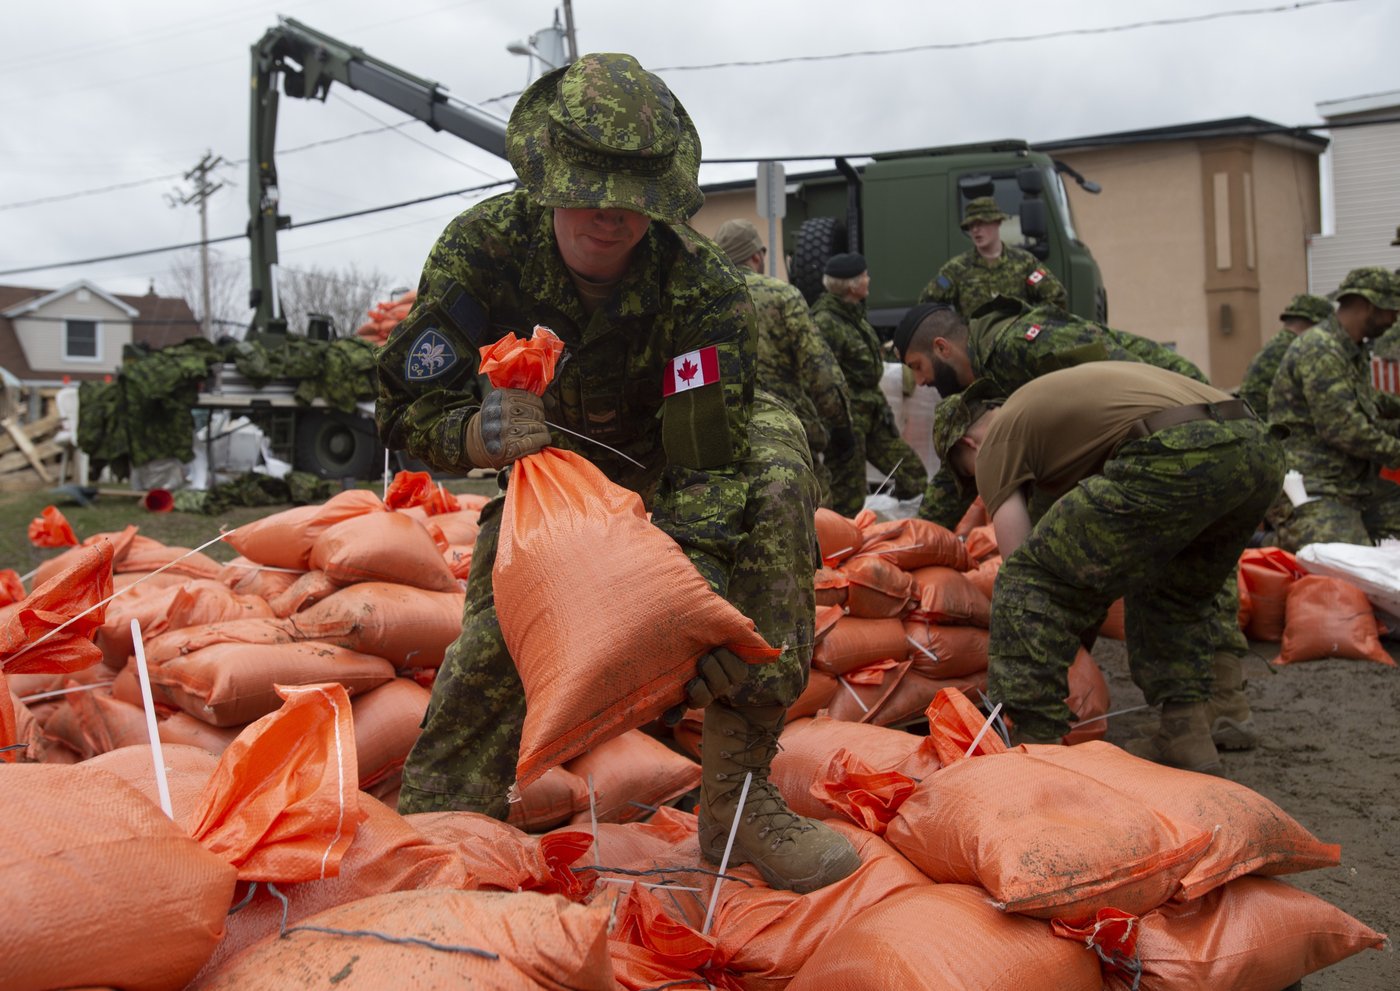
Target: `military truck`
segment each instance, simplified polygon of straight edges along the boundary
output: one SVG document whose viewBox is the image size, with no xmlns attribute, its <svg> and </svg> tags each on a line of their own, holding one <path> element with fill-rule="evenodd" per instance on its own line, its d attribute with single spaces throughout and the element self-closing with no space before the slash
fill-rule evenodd
<svg viewBox="0 0 1400 991">
<path fill-rule="evenodd" d="M 875 154 L 863 167 L 838 158 L 834 172 L 791 177 L 784 226 L 790 278 L 811 302 L 821 292 L 821 271 L 831 254 L 857 250 L 868 258 L 872 279 L 868 308 L 872 324 L 888 334 L 946 260 L 972 246 L 958 225 L 970 200 L 991 195 L 1009 218 L 1002 226 L 1003 243 L 1024 248 L 1046 263 L 1066 288 L 1072 313 L 1103 322 L 1107 317 L 1107 299 L 1100 271 L 1087 246 L 1077 238 L 1062 175 L 1069 175 L 1090 193 L 1100 188 L 1063 164 L 1017 140 Z"/>
</svg>

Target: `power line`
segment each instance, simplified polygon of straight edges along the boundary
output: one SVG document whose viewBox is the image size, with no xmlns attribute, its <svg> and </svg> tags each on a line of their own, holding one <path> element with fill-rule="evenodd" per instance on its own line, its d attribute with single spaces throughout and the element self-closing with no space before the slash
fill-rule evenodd
<svg viewBox="0 0 1400 991">
<path fill-rule="evenodd" d="M 119 260 L 187 249 L 245 239 L 249 236 L 245 232 L 203 240 L 56 263 L 0 270 L 0 276 L 5 276 Z M 516 179 L 498 181 L 360 210 L 289 224 L 285 229 L 299 229 L 403 208 L 454 196 L 459 196 L 503 185 L 514 185 Z"/>
</svg>

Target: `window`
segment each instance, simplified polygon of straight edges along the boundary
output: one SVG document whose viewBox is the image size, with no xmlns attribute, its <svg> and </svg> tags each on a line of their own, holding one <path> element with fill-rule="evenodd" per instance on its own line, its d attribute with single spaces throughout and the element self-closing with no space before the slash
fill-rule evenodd
<svg viewBox="0 0 1400 991">
<path fill-rule="evenodd" d="M 87 360 L 100 360 L 98 334 L 98 324 L 91 320 L 75 320 L 71 319 L 66 321 L 65 330 L 64 355 L 65 359 Z"/>
</svg>

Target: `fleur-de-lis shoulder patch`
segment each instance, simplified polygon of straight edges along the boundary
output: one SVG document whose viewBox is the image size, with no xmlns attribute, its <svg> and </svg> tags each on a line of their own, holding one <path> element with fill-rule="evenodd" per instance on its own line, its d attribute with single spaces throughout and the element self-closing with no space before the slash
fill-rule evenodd
<svg viewBox="0 0 1400 991">
<path fill-rule="evenodd" d="M 458 362 L 458 356 L 449 341 L 435 328 L 430 327 L 422 331 L 410 346 L 405 369 L 406 379 L 411 382 L 425 382 L 438 378 L 450 370 Z"/>
</svg>

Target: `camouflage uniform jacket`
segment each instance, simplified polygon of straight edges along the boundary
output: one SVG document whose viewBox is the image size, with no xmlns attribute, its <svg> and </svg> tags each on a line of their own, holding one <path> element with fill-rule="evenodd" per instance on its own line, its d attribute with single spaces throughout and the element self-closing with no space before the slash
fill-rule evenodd
<svg viewBox="0 0 1400 991">
<path fill-rule="evenodd" d="M 995 295 L 1011 296 L 1032 303 L 1050 303 L 1065 309 L 1068 305 L 1067 294 L 1055 276 L 1032 253 L 1004 244 L 1002 256 L 992 262 L 982 258 L 974 248 L 950 258 L 924 289 L 918 302 L 938 302 L 952 304 L 966 320 Z"/>
<path fill-rule="evenodd" d="M 1244 399 L 1261 419 L 1268 419 L 1268 410 L 1270 389 L 1286 352 L 1299 336 L 1283 328 L 1255 355 L 1247 369 L 1238 391 L 1239 398 Z"/>
<path fill-rule="evenodd" d="M 1376 476 L 1376 465 L 1400 468 L 1400 444 L 1395 422 L 1380 418 L 1394 409 L 1393 397 L 1380 395 L 1371 387 L 1369 361 L 1363 349 L 1349 337 L 1334 316 L 1300 334 L 1285 353 L 1272 385 L 1268 404 L 1271 423 L 1289 429 L 1284 443 L 1289 468 L 1301 472 L 1308 495 L 1365 499 Z"/>
<path fill-rule="evenodd" d="M 758 328 L 756 385 L 776 396 L 798 415 L 810 438 L 814 427 L 832 428 L 850 425 L 846 379 L 823 335 L 818 332 L 800 291 L 791 284 L 746 268 L 741 269 L 756 311 Z"/>
<path fill-rule="evenodd" d="M 877 334 L 866 318 L 864 303 L 849 303 L 829 292 L 824 292 L 811 306 L 812 319 L 830 348 L 846 379 L 852 399 L 867 398 L 872 392 L 882 397 L 880 383 L 885 368 L 881 344 Z"/>
<path fill-rule="evenodd" d="M 969 328 L 968 350 L 974 376 L 991 379 L 1006 396 L 1033 379 L 1055 370 L 1098 360 L 1141 362 L 1179 372 L 1183 366 L 1191 370 L 1189 377 L 1204 382 L 1205 378 L 1192 364 L 1162 345 L 1073 316 L 1055 305 L 1031 306 L 1022 301 L 1003 297 L 1002 304 L 973 320 Z"/>
<path fill-rule="evenodd" d="M 426 261 L 414 308 L 379 353 L 376 417 L 383 442 L 443 471 L 467 469 L 464 428 L 490 386 L 478 373 L 479 349 L 511 333 L 528 337 L 537 323 L 551 328 L 565 343 L 553 381 L 542 395 L 547 420 L 619 450 L 644 465 L 640 468 L 595 443 L 556 431 L 552 443 L 588 458 L 613 481 L 644 495 L 655 523 L 681 545 L 712 585 L 723 594 L 742 530 L 747 485 L 737 465 L 749 452 L 748 430 L 753 396 L 757 337 L 753 307 L 741 278 L 715 246 L 688 228 L 652 223 L 633 253 L 631 264 L 608 301 L 590 316 L 584 310 L 554 242 L 553 213 L 517 191 L 482 202 L 459 215 L 442 234 Z M 718 380 L 696 387 L 691 381 L 714 374 Z"/>
</svg>

